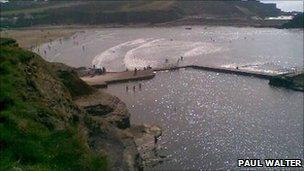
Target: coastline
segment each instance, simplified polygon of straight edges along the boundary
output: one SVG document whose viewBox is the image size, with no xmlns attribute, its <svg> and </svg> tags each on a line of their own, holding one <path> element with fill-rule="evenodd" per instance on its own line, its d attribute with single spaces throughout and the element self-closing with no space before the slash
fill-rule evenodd
<svg viewBox="0 0 304 171">
<path fill-rule="evenodd" d="M 105 93 L 101 90 L 98 91 L 90 95 L 82 96 L 75 100 L 75 103 L 82 109 L 86 111 L 90 117 L 90 126 L 89 131 L 94 135 L 89 135 L 91 146 L 96 147 L 95 151 L 102 151 L 107 154 L 108 154 L 112 163 L 109 164 L 111 168 L 118 169 L 124 169 L 133 170 L 144 167 L 146 165 L 153 165 L 158 162 L 164 160 L 165 157 L 152 155 L 151 151 L 155 149 L 154 138 L 161 136 L 161 128 L 154 125 L 130 125 L 130 114 L 125 104 L 121 100 L 114 96 Z M 133 75 L 133 71 L 123 72 L 110 72 L 105 75 L 83 79 L 87 83 L 92 86 L 99 87 L 107 86 L 107 84 L 153 78 L 156 71 L 176 70 L 184 68 L 189 68 L 213 71 L 218 72 L 229 73 L 241 75 L 256 76 L 262 78 L 274 77 L 271 75 L 265 75 L 257 73 L 244 72 L 233 69 L 215 68 L 203 66 L 195 66 L 191 65 L 189 66 L 185 66 L 169 68 L 156 68 L 152 70 L 142 71 L 138 71 L 137 75 Z M 89 110 L 98 111 L 100 107 L 109 106 L 114 110 L 104 115 L 99 113 L 98 114 L 90 113 Z M 102 130 L 107 130 L 107 138 L 100 138 L 103 134 Z M 64 35 L 68 37 L 76 32 L 67 32 Z M 47 36 L 41 38 L 41 42 L 48 41 Z M 61 38 L 62 35 L 57 34 L 53 37 Z M 107 150 L 108 149 L 120 149 L 115 151 Z M 55 27 L 54 32 L 59 31 Z M 34 29 L 38 32 L 42 31 L 38 29 Z M 148 152 L 149 156 L 145 156 Z M 119 157 L 115 156 L 118 154 Z"/>
<path fill-rule="evenodd" d="M 1 59 L 0 72 L 1 89 L 0 98 L 1 111 L 0 118 L 0 170 L 116 170 L 120 171 L 169 170 L 241 170 L 240 159 L 261 160 L 271 158 L 278 161 L 287 157 L 297 161 L 303 160 L 303 111 L 304 79 L 303 52 L 303 8 L 290 11 L 276 2 L 250 1 L 244 0 L 230 1 L 125 1 L 39 1 L 23 2 L 8 0 L 2 0 L 0 19 L 0 55 Z M 275 168 L 262 163 L 258 169 Z M 280 163 L 280 168 L 287 169 L 291 166 Z"/>
<path fill-rule="evenodd" d="M 194 20 L 182 18 L 177 20 L 161 23 L 135 23 L 125 24 L 113 23 L 109 24 L 87 25 L 78 24 L 70 25 L 40 25 L 28 27 L 20 27 L 4 29 L 0 31 L 1 37 L 5 37 L 12 38 L 18 41 L 19 45 L 24 48 L 29 49 L 36 46 L 61 38 L 65 38 L 70 37 L 74 34 L 86 30 L 91 30 L 105 28 L 133 28 L 162 27 L 167 28 L 181 26 L 193 26 L 216 27 L 214 26 L 223 27 L 243 27 L 264 28 L 268 28 L 283 29 L 279 26 L 289 21 L 281 21 L 277 20 L 273 21 L 261 20 L 233 20 L 225 19 L 221 20 L 213 19 L 208 20 L 196 19 Z"/>
<path fill-rule="evenodd" d="M 21 47 L 28 49 L 34 46 L 37 46 L 57 39 L 62 38 L 70 37 L 77 32 L 94 29 L 105 28 L 135 28 L 158 27 L 165 27 L 188 26 L 203 26 L 210 27 L 217 26 L 244 27 L 267 28 L 278 28 L 283 22 L 279 20 L 279 24 L 269 24 L 265 21 L 251 21 L 243 20 L 231 22 L 230 20 L 210 20 L 194 21 L 182 19 L 173 21 L 161 23 L 146 23 L 124 24 L 120 24 L 116 23 L 110 24 L 88 25 L 59 25 L 55 26 L 51 25 L 40 25 L 29 27 L 12 28 L 1 30 L 1 37 L 5 37 L 12 38 L 17 40 Z"/>
</svg>

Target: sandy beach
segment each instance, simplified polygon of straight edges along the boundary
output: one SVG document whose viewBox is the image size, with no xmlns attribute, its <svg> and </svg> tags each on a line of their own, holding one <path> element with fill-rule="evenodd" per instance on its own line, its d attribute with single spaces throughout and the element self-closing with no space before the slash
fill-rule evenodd
<svg viewBox="0 0 304 171">
<path fill-rule="evenodd" d="M 1 33 L 1 37 L 6 37 L 16 39 L 21 47 L 28 49 L 32 48 L 30 47 L 38 46 L 44 43 L 53 41 L 60 38 L 69 37 L 76 33 L 77 32 L 81 31 L 84 29 L 73 27 L 74 28 L 62 27 L 44 27 L 38 28 L 40 27 L 36 28 L 19 29 L 11 30 L 5 30 L 0 32 Z"/>
</svg>

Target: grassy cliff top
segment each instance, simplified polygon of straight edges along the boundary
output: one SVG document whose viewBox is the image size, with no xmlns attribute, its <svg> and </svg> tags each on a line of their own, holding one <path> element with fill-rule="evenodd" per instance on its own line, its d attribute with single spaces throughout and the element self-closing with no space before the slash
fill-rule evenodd
<svg viewBox="0 0 304 171">
<path fill-rule="evenodd" d="M 22 27 L 38 25 L 65 25 L 76 24 L 93 25 L 114 23 L 118 24 L 143 23 L 163 23 L 189 17 L 200 17 L 218 19 L 240 19 L 249 20 L 253 16 L 262 18 L 272 16 L 279 16 L 282 12 L 273 4 L 264 4 L 258 1 L 243 1 L 239 0 L 231 1 L 218 0 L 198 1 L 177 1 L 173 0 L 169 1 L 87 1 L 53 1 L 28 1 L 24 2 L 20 1 L 11 1 L 8 3 L 1 4 L 2 27 Z"/>
<path fill-rule="evenodd" d="M 84 124 L 85 117 L 83 111 L 74 103 L 73 99 L 80 95 L 92 93 L 94 90 L 79 79 L 72 69 L 66 66 L 62 66 L 46 62 L 38 55 L 20 48 L 14 40 L 1 38 L 0 41 L 0 103 L 1 107 L 0 116 L 0 170 L 9 170 L 21 168 L 27 170 L 106 170 L 107 164 L 104 156 L 100 154 L 92 152 L 88 146 L 86 128 Z"/>
</svg>

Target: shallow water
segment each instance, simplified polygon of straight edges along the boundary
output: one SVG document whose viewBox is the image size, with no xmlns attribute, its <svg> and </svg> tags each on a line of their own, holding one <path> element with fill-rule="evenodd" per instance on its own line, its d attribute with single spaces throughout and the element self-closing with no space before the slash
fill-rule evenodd
<svg viewBox="0 0 304 171">
<path fill-rule="evenodd" d="M 180 65 L 194 64 L 203 65 L 226 66 L 230 67 L 241 66 L 245 66 L 249 69 L 281 69 L 295 67 L 303 67 L 303 30 L 284 30 L 269 28 L 257 28 L 213 27 L 193 26 L 191 30 L 186 30 L 185 27 L 181 27 L 137 28 L 106 28 L 95 30 L 87 30 L 73 36 L 73 38 L 65 39 L 61 44 L 59 40 L 41 46 L 39 52 L 43 56 L 50 61 L 62 62 L 72 66 L 90 66 L 95 65 L 98 67 L 104 66 L 109 71 L 123 71 L 125 68 L 134 69 L 135 67 L 140 68 L 150 65 L 153 67 L 160 67 L 165 65 L 165 58 L 168 58 L 170 64 L 176 64 L 178 59 L 182 55 L 185 59 Z"/>
<path fill-rule="evenodd" d="M 248 77 L 187 69 L 173 72 L 159 72 L 153 80 L 141 81 L 142 87 L 140 91 L 137 82 L 110 85 L 106 91 L 119 97 L 126 103 L 131 114 L 131 120 L 132 124 L 151 123 L 157 124 L 163 128 L 163 135 L 159 142 L 164 149 L 163 153 L 170 156 L 171 160 L 151 169 L 227 169 L 236 168 L 238 158 L 266 159 L 271 158 L 303 158 L 303 93 L 269 86 L 267 80 Z M 136 91 L 125 92 L 125 85 L 131 87 L 136 86 Z"/>
</svg>

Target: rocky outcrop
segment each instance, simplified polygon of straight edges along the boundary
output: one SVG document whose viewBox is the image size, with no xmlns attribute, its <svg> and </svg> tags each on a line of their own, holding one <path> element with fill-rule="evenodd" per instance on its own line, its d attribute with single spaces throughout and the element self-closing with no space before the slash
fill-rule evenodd
<svg viewBox="0 0 304 171">
<path fill-rule="evenodd" d="M 100 90 L 95 93 L 87 96 L 83 96 L 76 100 L 76 104 L 86 110 L 90 118 L 87 124 L 91 126 L 89 135 L 90 142 L 90 146 L 97 151 L 103 151 L 109 158 L 110 168 L 117 170 L 139 170 L 144 167 L 148 166 L 152 166 L 163 160 L 164 156 L 160 157 L 157 152 L 159 149 L 157 143 L 157 139 L 161 136 L 162 132 L 160 128 L 154 125 L 144 125 L 134 126 L 130 125 L 130 115 L 125 105 L 122 101 L 115 97 L 103 92 Z M 101 106 L 111 109 L 106 114 L 103 109 L 98 115 L 98 111 Z"/>
<path fill-rule="evenodd" d="M 156 165 L 165 160 L 168 157 L 160 155 L 159 151 L 161 151 L 161 147 L 159 146 L 157 142 L 162 133 L 162 131 L 158 126 L 154 125 L 149 125 L 145 124 L 143 125 L 132 126 L 129 130 L 132 134 L 134 137 L 135 142 L 137 146 L 137 149 L 142 160 L 142 163 L 143 167 L 151 167 Z"/>
<path fill-rule="evenodd" d="M 290 74 L 278 76 L 270 78 L 269 84 L 273 86 L 285 87 L 286 88 L 292 89 L 298 91 L 304 91 L 304 73 L 300 73 L 296 74 Z"/>
<path fill-rule="evenodd" d="M 98 116 L 107 115 L 107 114 L 112 112 L 114 110 L 111 107 L 99 104 L 98 105 L 90 106 L 88 106 L 84 107 L 85 111 L 89 114 L 95 116 L 93 115 Z"/>
<path fill-rule="evenodd" d="M 76 104 L 81 107 L 85 109 L 90 113 L 89 109 L 93 110 L 92 109 L 92 107 L 101 106 L 107 106 L 107 108 L 111 108 L 113 110 L 110 110 L 108 114 L 102 114 L 99 116 L 93 115 L 91 116 L 97 120 L 101 119 L 116 126 L 121 129 L 124 129 L 130 127 L 130 123 L 129 119 L 130 115 L 124 103 L 119 99 L 118 98 L 108 94 L 101 91 L 97 91 L 97 92 L 90 95 L 84 96 L 79 97 L 76 101 Z"/>
</svg>

